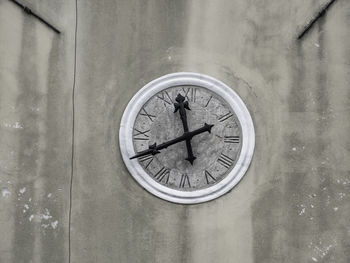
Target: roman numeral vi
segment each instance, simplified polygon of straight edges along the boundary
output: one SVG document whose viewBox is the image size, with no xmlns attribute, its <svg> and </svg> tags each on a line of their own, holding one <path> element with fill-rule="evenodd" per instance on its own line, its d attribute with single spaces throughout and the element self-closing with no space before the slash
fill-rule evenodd
<svg viewBox="0 0 350 263">
<path fill-rule="evenodd" d="M 188 176 L 187 174 L 183 174 L 181 177 L 181 178 L 180 182 L 179 187 L 182 188 L 186 187 L 187 184 L 187 187 L 191 187 L 190 181 Z"/>
</svg>

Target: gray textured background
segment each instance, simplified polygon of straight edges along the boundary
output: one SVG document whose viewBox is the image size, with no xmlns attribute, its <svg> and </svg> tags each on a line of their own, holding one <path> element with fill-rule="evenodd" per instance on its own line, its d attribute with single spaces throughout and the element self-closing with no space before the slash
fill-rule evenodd
<svg viewBox="0 0 350 263">
<path fill-rule="evenodd" d="M 303 262 L 348 263 L 350 259 L 350 161 L 350 74 L 350 1 L 338 0 L 299 42 L 295 37 L 326 1 L 322 0 L 233 0 L 176 0 L 119 1 L 115 0 L 55 1 L 26 0 L 27 5 L 63 31 L 59 35 L 33 17 L 29 16 L 8 0 L 0 0 L 0 249 L 0 262 L 119 262 L 258 263 Z M 228 194 L 212 202 L 191 206 L 175 205 L 159 199 L 144 191 L 129 175 L 121 159 L 117 138 L 121 115 L 129 99 L 146 83 L 162 75 L 178 71 L 190 71 L 208 74 L 230 85 L 237 77 L 246 83 L 236 89 L 250 111 L 256 128 L 256 151 L 251 166 L 243 180 Z"/>
</svg>

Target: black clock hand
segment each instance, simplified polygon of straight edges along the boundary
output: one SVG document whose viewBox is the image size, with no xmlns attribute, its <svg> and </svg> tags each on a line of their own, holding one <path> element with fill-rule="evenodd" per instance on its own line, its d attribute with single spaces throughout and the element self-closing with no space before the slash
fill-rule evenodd
<svg viewBox="0 0 350 263">
<path fill-rule="evenodd" d="M 180 115 L 183 126 L 184 131 L 185 133 L 189 131 L 188 126 L 187 120 L 186 109 L 190 110 L 189 106 L 188 101 L 185 101 L 185 97 L 184 97 L 179 93 L 176 98 L 177 103 L 174 103 L 175 108 L 174 113 L 179 110 Z M 193 154 L 193 152 L 191 144 L 191 139 L 186 139 L 186 145 L 188 156 L 186 159 L 187 160 L 193 165 L 193 163 L 196 158 Z"/>
<path fill-rule="evenodd" d="M 147 155 L 151 154 L 154 155 L 158 154 L 163 149 L 180 142 L 190 140 L 195 136 L 202 133 L 207 132 L 211 133 L 211 128 L 215 125 L 210 125 L 206 123 L 205 123 L 203 127 L 200 128 L 190 132 L 186 132 L 181 136 L 171 140 L 163 143 L 159 145 L 154 144 L 149 146 L 149 149 L 140 152 L 130 158 L 131 159 L 138 158 Z"/>
</svg>

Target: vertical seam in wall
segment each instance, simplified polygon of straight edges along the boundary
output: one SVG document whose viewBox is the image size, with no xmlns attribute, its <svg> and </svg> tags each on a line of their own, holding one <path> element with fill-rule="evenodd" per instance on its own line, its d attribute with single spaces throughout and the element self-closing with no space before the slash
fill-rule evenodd
<svg viewBox="0 0 350 263">
<path fill-rule="evenodd" d="M 68 226 L 69 224 L 68 235 L 68 262 L 70 263 L 71 261 L 71 223 L 72 203 L 72 192 L 73 182 L 74 162 L 74 158 L 75 126 L 75 95 L 76 79 L 76 75 L 77 53 L 77 32 L 78 16 L 78 12 L 77 8 L 78 4 L 77 1 L 79 0 L 75 0 L 75 22 L 74 43 L 74 61 L 73 78 L 72 99 L 72 136 L 71 157 L 71 175 L 70 179 L 69 200 L 69 221 Z"/>
</svg>

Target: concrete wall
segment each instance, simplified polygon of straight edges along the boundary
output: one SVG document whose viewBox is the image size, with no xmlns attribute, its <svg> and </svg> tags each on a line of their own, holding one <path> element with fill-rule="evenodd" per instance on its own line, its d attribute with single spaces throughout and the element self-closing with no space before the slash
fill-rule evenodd
<svg viewBox="0 0 350 263">
<path fill-rule="evenodd" d="M 350 48 L 349 43 L 350 1 L 338 0 L 301 40 L 296 40 L 298 34 L 327 1 L 233 0 L 148 0 L 54 1 L 26 0 L 27 5 L 63 31 L 58 34 L 33 17 L 26 14 L 9 0 L 0 1 L 0 262 L 136 262 L 243 263 L 322 262 L 346 263 L 350 261 L 350 161 Z M 144 190 L 132 179 L 122 161 L 118 143 L 119 123 L 126 104 L 143 85 L 161 75 L 179 71 L 192 71 L 210 75 L 233 87 L 245 102 L 253 118 L 256 131 L 256 149 L 252 164 L 244 178 L 231 192 L 216 200 L 200 205 L 177 205 L 158 199 Z"/>
<path fill-rule="evenodd" d="M 33 17 L 26 14 L 15 4 L 7 0 L 0 0 L 0 7 L 0 234 L 0 263 L 15 262 L 68 262 L 68 228 L 72 141 L 72 89 L 73 85 L 75 4 L 71 2 L 47 1 L 33 1 L 29 3 L 30 8 L 60 27 L 64 32 L 60 36 Z"/>
</svg>

